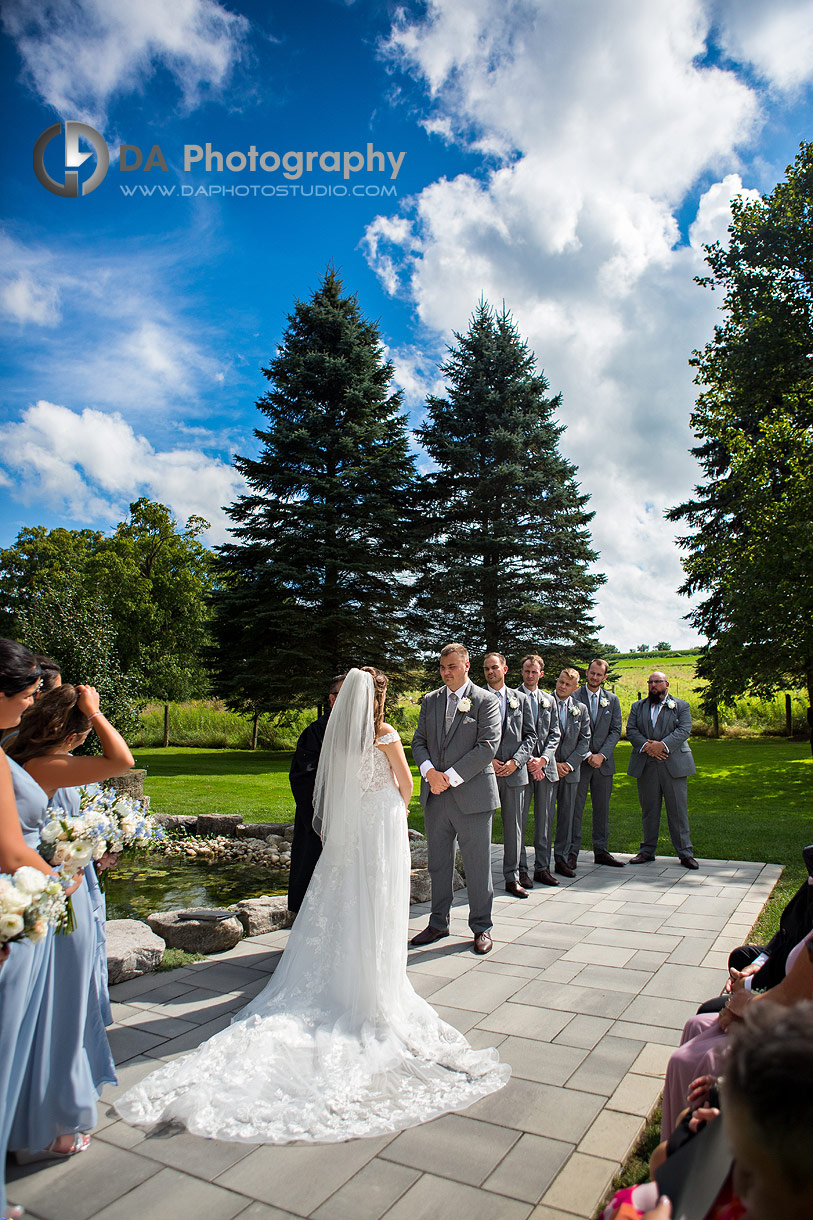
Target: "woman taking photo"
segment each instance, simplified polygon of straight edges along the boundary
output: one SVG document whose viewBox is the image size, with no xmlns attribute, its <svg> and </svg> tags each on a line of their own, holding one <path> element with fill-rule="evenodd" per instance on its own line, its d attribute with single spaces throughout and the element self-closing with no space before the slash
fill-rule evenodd
<svg viewBox="0 0 813 1220">
<path fill-rule="evenodd" d="M 82 1151 L 89 1145 L 89 1131 L 96 1125 L 96 1102 L 104 1084 L 117 1082 L 105 1027 L 107 997 L 100 984 L 99 957 L 99 932 L 87 883 L 78 888 L 72 899 L 75 927 L 72 935 L 55 938 L 53 948 L 53 984 L 48 998 L 40 1007 L 34 1038 L 8 1141 L 21 1161 L 69 1156 Z M 93 687 L 65 684 L 41 696 L 23 717 L 17 737 L 9 745 L 10 755 L 20 764 L 54 808 L 63 808 L 73 815 L 79 812 L 79 787 L 111 778 L 130 768 L 134 760 L 124 740 L 99 710 L 99 695 Z M 102 756 L 73 757 L 71 752 L 85 741 L 92 728 L 96 731 L 103 750 Z M 90 879 L 92 864 L 85 871 Z"/>
</svg>

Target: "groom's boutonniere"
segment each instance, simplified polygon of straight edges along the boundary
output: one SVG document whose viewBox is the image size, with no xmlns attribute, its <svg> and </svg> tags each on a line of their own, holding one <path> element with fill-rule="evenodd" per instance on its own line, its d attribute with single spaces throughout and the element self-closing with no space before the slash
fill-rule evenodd
<svg viewBox="0 0 813 1220">
<path fill-rule="evenodd" d="M 508 706 L 513 710 L 519 709 L 519 699 L 515 696 L 511 696 L 508 700 Z"/>
<path fill-rule="evenodd" d="M 606 696 L 602 695 L 599 700 L 599 705 L 603 708 L 609 707 L 609 701 Z"/>
<path fill-rule="evenodd" d="M 671 698 L 667 698 L 666 702 L 666 706 L 671 709 L 674 710 L 676 706 L 675 700 Z"/>
<path fill-rule="evenodd" d="M 581 716 L 581 707 L 578 703 L 574 703 L 570 705 L 569 713 L 577 718 Z"/>
<path fill-rule="evenodd" d="M 471 699 L 467 697 L 463 697 L 458 701 L 457 708 L 457 712 L 468 712 L 472 707 Z"/>
</svg>

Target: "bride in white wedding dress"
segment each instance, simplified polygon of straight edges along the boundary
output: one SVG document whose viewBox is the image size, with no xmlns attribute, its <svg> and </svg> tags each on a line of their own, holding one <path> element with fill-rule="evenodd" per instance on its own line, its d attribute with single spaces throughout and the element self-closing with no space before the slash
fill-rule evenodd
<svg viewBox="0 0 813 1220">
<path fill-rule="evenodd" d="M 349 671 L 329 719 L 316 781 L 314 825 L 323 839 L 324 848 L 279 965 L 265 989 L 226 1028 L 191 1053 L 158 1069 L 114 1103 L 122 1119 L 142 1125 L 177 1119 L 195 1134 L 227 1140 L 279 1144 L 294 1141 L 331 1142 L 395 1132 L 465 1106 L 505 1085 L 511 1073 L 492 1049 L 477 1052 L 414 991 L 406 975 L 410 878 L 406 809 L 412 793 L 412 778 L 398 735 L 382 721 L 387 678 L 369 667 Z"/>
</svg>

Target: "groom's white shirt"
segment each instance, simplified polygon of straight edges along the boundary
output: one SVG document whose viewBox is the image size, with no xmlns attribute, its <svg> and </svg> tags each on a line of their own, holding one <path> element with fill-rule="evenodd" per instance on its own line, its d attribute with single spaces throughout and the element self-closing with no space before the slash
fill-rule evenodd
<svg viewBox="0 0 813 1220">
<path fill-rule="evenodd" d="M 452 766 L 444 772 L 453 788 L 465 782 Z M 470 680 L 468 677 L 465 682 L 454 692 L 447 691 L 447 709 L 451 694 L 459 700 L 463 692 L 468 687 Z M 425 779 L 429 769 L 436 769 L 431 760 L 426 760 L 420 767 L 420 773 L 423 779 Z"/>
</svg>

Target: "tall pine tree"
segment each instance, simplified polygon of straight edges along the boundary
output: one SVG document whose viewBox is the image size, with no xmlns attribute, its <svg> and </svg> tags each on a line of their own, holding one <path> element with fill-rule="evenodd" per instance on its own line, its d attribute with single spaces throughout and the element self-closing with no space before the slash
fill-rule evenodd
<svg viewBox="0 0 813 1220">
<path fill-rule="evenodd" d="M 428 398 L 428 420 L 416 434 L 438 467 L 424 477 L 421 502 L 428 528 L 416 606 L 434 645 L 457 637 L 476 653 L 495 648 L 514 658 L 525 651 L 545 649 L 554 662 L 592 647 L 595 628 L 591 621 L 594 592 L 604 578 L 588 570 L 595 558 L 588 527 L 594 513 L 584 511 L 590 497 L 579 493 L 575 467 L 559 454 L 558 443 L 564 428 L 554 419 L 561 397 L 547 398 L 548 384 L 505 307 L 499 314 L 481 299 L 465 335 L 458 334 L 441 371 L 447 381 L 447 396 Z"/>
<path fill-rule="evenodd" d="M 328 678 L 352 665 L 375 664 L 397 675 L 405 660 L 405 605 L 409 596 L 404 574 L 409 565 L 410 521 L 415 475 L 399 393 L 390 393 L 392 365 L 384 360 L 377 327 L 362 316 L 356 297 L 342 294 L 342 281 L 331 268 L 309 301 L 297 301 L 276 356 L 262 372 L 271 386 L 256 404 L 269 423 L 254 433 L 263 446 L 258 458 L 237 457 L 235 464 L 252 489 L 229 509 L 235 541 L 220 548 L 221 589 L 216 596 L 216 685 L 232 706 L 255 712 L 321 702 Z"/>
</svg>

